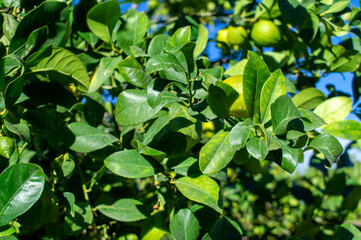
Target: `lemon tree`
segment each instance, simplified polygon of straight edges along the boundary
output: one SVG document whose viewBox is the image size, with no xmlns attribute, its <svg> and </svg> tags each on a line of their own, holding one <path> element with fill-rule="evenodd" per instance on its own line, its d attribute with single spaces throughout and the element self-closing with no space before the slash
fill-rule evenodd
<svg viewBox="0 0 361 240">
<path fill-rule="evenodd" d="M 349 1 L 300 1 L 296 0 L 230 1 L 174 1 L 56 0 L 18 1 L 1 1 L 0 64 L 0 239 L 219 239 L 306 239 L 359 238 L 360 200 L 360 164 L 348 165 L 353 156 L 343 149 L 337 138 L 344 138 L 354 141 L 350 147 L 360 148 L 361 121 L 344 119 L 351 112 L 359 116 L 357 101 L 360 95 L 360 9 L 349 6 Z M 315 88 L 320 78 L 334 72 L 353 74 L 353 99 L 331 86 L 329 96 Z M 303 175 L 297 171 L 306 151 L 312 155 L 311 166 Z M 333 42 L 336 36 L 343 36 L 339 45 Z M 224 50 L 216 49 L 217 42 Z"/>
</svg>

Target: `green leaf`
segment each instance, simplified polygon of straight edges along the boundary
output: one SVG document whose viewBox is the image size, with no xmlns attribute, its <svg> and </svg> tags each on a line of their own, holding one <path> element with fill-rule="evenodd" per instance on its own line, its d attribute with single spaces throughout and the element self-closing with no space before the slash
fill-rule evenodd
<svg viewBox="0 0 361 240">
<path fill-rule="evenodd" d="M 8 236 L 8 237 L 12 237 L 10 235 L 15 233 L 17 231 L 14 228 L 9 225 L 4 225 L 6 226 L 0 227 L 0 237 L 2 240 L 5 239 L 5 240 L 8 239 L 10 238 L 4 238 Z M 16 239 L 15 236 L 14 239 Z"/>
<path fill-rule="evenodd" d="M 352 140 L 356 140 L 361 139 L 361 123 L 358 122 L 353 120 L 345 120 L 343 121 L 333 122 L 329 124 L 322 129 L 322 132 L 332 135 L 336 137 Z"/>
<path fill-rule="evenodd" d="M 299 113 L 300 112 L 302 116 L 301 120 L 303 124 L 304 130 L 305 132 L 311 131 L 320 127 L 327 124 L 325 121 L 312 111 L 304 109 L 299 109 Z"/>
<path fill-rule="evenodd" d="M 264 84 L 270 76 L 270 72 L 267 66 L 264 62 L 260 56 L 255 53 L 248 51 L 248 59 L 247 63 L 245 67 L 243 78 L 243 91 L 245 104 L 250 117 L 252 117 L 260 112 L 260 105 L 261 91 Z"/>
<path fill-rule="evenodd" d="M 71 175 L 72 174 L 75 167 L 75 163 L 71 155 L 68 154 L 70 153 L 65 153 L 67 154 L 61 155 L 54 160 L 51 164 L 51 165 L 55 171 L 59 178 L 67 177 Z"/>
<path fill-rule="evenodd" d="M 152 80 L 150 76 L 146 75 L 145 71 L 141 64 L 131 55 L 119 63 L 118 68 L 118 70 L 123 79 L 129 83 L 137 87 L 143 88 L 147 88 L 148 85 L 151 81 Z"/>
<path fill-rule="evenodd" d="M 73 53 L 65 49 L 61 48 L 53 48 L 51 55 L 42 59 L 35 65 L 30 65 L 30 63 L 27 64 L 31 72 L 27 72 L 26 75 L 46 75 L 52 81 L 56 81 L 67 85 L 70 83 L 74 83 L 78 85 L 78 89 L 84 92 L 88 91 L 89 85 L 90 80 L 87 72 L 85 68 L 80 59 L 76 57 Z"/>
<path fill-rule="evenodd" d="M 92 224 L 94 218 L 93 213 L 91 206 L 87 203 L 83 202 L 78 202 L 74 205 L 75 215 L 73 218 L 68 211 L 66 213 L 64 227 L 64 233 L 69 234 L 67 235 L 72 235 L 72 234 L 85 229 L 90 225 Z"/>
<path fill-rule="evenodd" d="M 120 176 L 127 178 L 143 178 L 152 176 L 156 174 L 162 168 L 156 164 L 150 162 L 137 152 L 139 151 L 132 149 L 134 150 L 130 150 L 120 151 L 112 154 L 105 159 L 104 162 L 107 168 L 114 173 Z"/>
<path fill-rule="evenodd" d="M 169 41 L 170 37 L 166 35 L 155 35 L 150 42 L 148 48 L 148 53 L 150 56 L 154 56 L 159 54 L 161 53 L 163 49 L 165 44 Z"/>
<path fill-rule="evenodd" d="M 330 4 L 328 9 L 327 10 L 320 13 L 320 16 L 323 16 L 327 14 L 340 12 L 341 11 L 345 9 L 345 8 L 349 6 L 350 2 L 350 0 L 335 0 L 331 2 L 333 3 L 331 4 Z"/>
<path fill-rule="evenodd" d="M 121 48 L 127 55 L 131 55 L 130 47 L 133 46 L 137 46 L 138 44 L 142 44 L 143 39 L 146 34 L 147 34 L 150 27 L 150 22 L 148 16 L 143 12 L 132 11 L 128 11 L 128 17 L 126 20 L 124 28 L 119 30 L 117 36 L 118 42 Z"/>
<path fill-rule="evenodd" d="M 327 100 L 318 105 L 314 111 L 315 115 L 316 114 L 323 119 L 326 123 L 330 124 L 330 123 L 344 120 L 348 115 L 350 112 L 352 108 L 352 102 L 350 98 L 342 96 L 337 96 L 339 97 L 334 97 Z"/>
<path fill-rule="evenodd" d="M 200 170 L 199 172 L 197 161 L 198 163 L 198 159 L 193 157 L 188 157 L 178 164 L 170 167 L 173 169 L 175 173 L 185 176 L 190 176 L 194 173 L 199 174 Z M 170 162 L 169 160 L 168 164 Z M 195 170 L 193 169 L 196 168 Z M 193 172 L 191 171 L 194 170 Z M 177 158 L 176 160 L 178 160 Z"/>
<path fill-rule="evenodd" d="M 294 130 L 291 130 L 287 132 L 286 138 L 287 140 L 291 140 L 293 143 L 292 147 L 297 148 L 301 148 L 307 145 L 307 144 L 309 140 L 308 136 L 306 133 Z"/>
<path fill-rule="evenodd" d="M 162 53 L 151 57 L 148 61 L 146 65 L 146 74 L 150 74 L 158 71 L 165 70 L 172 68 L 178 72 L 185 72 L 185 70 L 174 55 L 167 53 Z"/>
<path fill-rule="evenodd" d="M 198 30 L 198 37 L 196 42 L 196 46 L 194 50 L 194 58 L 198 57 L 204 50 L 207 44 L 208 40 L 208 32 L 206 28 L 202 25 L 199 25 Z"/>
<path fill-rule="evenodd" d="M 3 32 L 7 39 L 10 40 L 12 39 L 15 33 L 16 29 L 18 25 L 18 23 L 15 18 L 11 15 L 4 13 L 2 13 L 3 21 L 2 26 Z"/>
<path fill-rule="evenodd" d="M 7 53 L 7 52 L 6 48 L 2 42 L 0 42 L 0 89 L 4 89 L 3 88 L 5 85 L 5 57 Z M 4 104 L 0 104 L 0 110 L 2 111 Z M 2 96 L 3 98 L 3 94 L 2 92 Z M 18 64 L 20 64 L 19 62 Z"/>
<path fill-rule="evenodd" d="M 84 105 L 84 116 L 88 124 L 92 126 L 97 127 L 102 122 L 104 115 L 105 111 L 104 106 L 105 106 L 103 98 L 98 92 L 91 92 L 83 96 L 87 99 Z"/>
<path fill-rule="evenodd" d="M 144 144 L 136 139 L 133 139 L 131 143 L 132 143 L 132 145 L 140 154 L 153 157 L 155 159 L 160 162 L 166 157 L 166 154 L 163 152 L 145 145 L 146 144 Z"/>
<path fill-rule="evenodd" d="M 357 240 L 361 239 L 361 231 L 356 227 L 350 223 L 345 223 L 341 225 L 336 227 L 335 235 L 334 239 L 337 240 Z"/>
<path fill-rule="evenodd" d="M 180 209 L 174 216 L 171 220 L 170 223 L 170 230 L 173 236 L 176 240 L 194 240 L 198 239 L 199 233 L 200 228 L 198 220 L 194 215 L 191 210 L 187 209 Z"/>
<path fill-rule="evenodd" d="M 69 110 L 73 105 L 77 103 L 77 99 L 75 97 L 71 92 L 67 90 L 61 85 L 57 83 L 51 82 L 53 83 L 45 82 L 32 82 L 24 86 L 23 93 L 29 98 L 20 104 L 24 105 L 29 108 L 33 108 L 45 106 L 53 106 L 55 105 L 59 107 L 63 107 Z"/>
<path fill-rule="evenodd" d="M 225 216 L 220 217 L 222 218 L 217 219 L 217 220 L 213 225 L 211 229 L 202 239 L 203 240 L 219 240 L 238 239 L 242 239 L 243 232 L 237 222 Z"/>
<path fill-rule="evenodd" d="M 112 39 L 111 35 L 116 23 L 120 17 L 120 11 L 119 4 L 115 1 L 108 1 L 106 2 L 100 3 L 96 5 L 88 12 L 86 21 L 89 28 L 93 33 L 105 42 L 109 44 L 112 43 Z"/>
<path fill-rule="evenodd" d="M 75 209 L 74 211 L 75 205 L 75 197 L 73 193 L 69 192 L 64 192 L 63 195 L 66 198 L 67 202 L 66 207 L 66 211 L 73 217 L 75 217 Z"/>
<path fill-rule="evenodd" d="M 283 94 L 284 96 L 286 92 L 286 88 L 285 79 L 283 75 L 281 70 L 276 70 L 265 83 L 262 89 L 261 94 L 261 100 L 260 107 L 261 119 L 262 123 L 267 123 L 270 119 L 271 121 L 271 106 L 274 101 Z"/>
<path fill-rule="evenodd" d="M 194 178 L 188 177 L 183 177 L 176 180 L 175 184 L 178 189 L 184 196 L 193 201 L 201 203 L 206 205 L 212 208 L 218 212 L 222 214 L 222 210 L 220 204 L 221 199 L 220 198 L 220 189 L 217 183 L 211 178 L 204 175 L 199 176 Z"/>
<path fill-rule="evenodd" d="M 182 46 L 187 43 L 190 42 L 191 31 L 191 27 L 189 26 L 185 26 L 187 27 L 180 28 L 176 30 L 176 31 L 172 36 L 168 43 L 173 46 L 176 47 Z"/>
<path fill-rule="evenodd" d="M 172 103 L 169 107 L 169 123 L 171 128 L 174 132 L 178 132 L 182 133 L 190 138 L 188 141 L 192 141 L 193 139 L 194 144 L 199 140 L 202 133 L 201 127 L 201 123 L 191 116 L 189 110 L 190 109 L 185 106 L 177 103 Z"/>
<path fill-rule="evenodd" d="M 330 135 L 326 134 L 321 134 L 312 140 L 310 144 L 303 151 L 309 150 L 310 149 L 314 149 L 319 152 L 323 154 L 327 160 L 325 163 L 326 168 L 327 167 L 331 167 L 332 163 L 334 163 L 337 157 L 341 154 L 343 150 L 342 146 L 336 138 Z"/>
<path fill-rule="evenodd" d="M 1 191 L 0 198 L 0 226 L 6 225 L 11 221 L 28 210 L 40 197 L 44 187 L 45 176 L 41 168 L 34 164 L 19 163 L 11 166 L 6 169 L 1 173 L 0 178 L 0 187 Z"/>
<path fill-rule="evenodd" d="M 268 153 L 267 147 L 267 143 L 265 139 L 261 138 L 252 138 L 246 143 L 246 147 L 249 154 L 253 157 L 261 161 L 265 159 Z"/>
<path fill-rule="evenodd" d="M 222 130 L 212 137 L 200 150 L 199 163 L 200 170 L 205 174 L 210 174 L 215 173 L 220 171 L 227 166 L 227 165 L 232 159 L 236 151 L 236 149 L 230 144 L 229 139 L 229 132 L 224 131 Z"/>
<path fill-rule="evenodd" d="M 223 73 L 226 75 L 231 76 L 242 75 L 244 74 L 244 70 L 247 62 L 247 59 L 244 59 L 231 66 Z"/>
<path fill-rule="evenodd" d="M 211 84 L 209 87 L 207 97 L 207 102 L 211 108 L 215 115 L 216 114 L 218 117 L 223 118 L 227 118 L 229 115 L 230 109 L 233 103 L 238 99 L 239 95 L 239 94 L 234 88 L 227 84 L 222 81 L 218 81 L 217 80 L 216 85 Z"/>
<path fill-rule="evenodd" d="M 91 126 L 85 123 L 81 122 L 74 122 L 68 125 L 70 131 L 75 135 L 75 139 L 70 148 L 74 151 L 80 152 L 82 153 L 91 152 L 96 150 L 101 149 L 119 140 L 114 136 L 109 134 L 104 131 Z"/>
<path fill-rule="evenodd" d="M 45 1 L 24 16 L 18 25 L 15 33 L 10 43 L 8 52 L 11 53 L 13 52 L 26 43 L 29 36 L 33 31 L 46 25 L 50 26 L 49 25 L 58 19 L 63 9 L 67 7 L 67 5 L 65 2 L 57 1 Z"/>
<path fill-rule="evenodd" d="M 161 109 L 165 104 L 172 102 L 179 101 L 174 95 L 169 92 L 165 92 L 162 96 L 161 103 L 155 108 L 153 108 L 148 104 L 146 90 L 132 90 L 125 90 L 119 95 L 115 109 L 115 119 L 119 125 L 137 125 L 146 121 L 153 118 Z"/>
<path fill-rule="evenodd" d="M 233 127 L 229 135 L 229 141 L 232 146 L 237 150 L 239 150 L 245 146 L 251 132 L 251 128 L 252 129 L 254 125 L 252 121 L 250 119 L 246 119 L 245 121 L 238 123 Z"/>
<path fill-rule="evenodd" d="M 279 0 L 278 3 L 283 18 L 294 27 L 300 30 L 302 29 L 306 21 L 308 13 L 306 8 L 301 4 L 303 3 L 296 0 Z"/>
<path fill-rule="evenodd" d="M 274 129 L 273 130 L 274 134 L 279 135 L 285 135 L 287 132 L 287 127 L 289 122 L 293 120 L 301 117 L 301 115 L 297 108 L 293 103 L 291 99 L 287 95 L 283 95 L 278 98 L 277 99 L 272 105 L 271 107 L 272 123 Z"/>
<path fill-rule="evenodd" d="M 144 219 L 146 219 L 148 214 L 146 214 L 143 205 L 140 201 L 135 200 L 135 199 L 124 198 L 119 200 L 114 203 L 115 204 L 109 205 L 101 204 L 97 206 L 98 210 L 103 214 L 108 217 L 116 220 L 122 222 L 133 222 L 138 221 Z"/>
<path fill-rule="evenodd" d="M 282 159 L 280 163 L 278 163 L 283 169 L 290 173 L 293 173 L 296 168 L 297 165 L 299 160 L 301 160 L 303 156 L 301 153 L 301 149 L 296 148 L 292 148 L 288 146 L 282 146 Z"/>
<path fill-rule="evenodd" d="M 26 142 L 30 142 L 31 140 L 30 132 L 29 128 L 27 124 L 23 122 L 21 122 L 17 124 L 13 124 L 9 122 L 6 120 L 4 120 L 5 126 L 9 131 L 19 136 L 22 140 Z"/>
<path fill-rule="evenodd" d="M 100 60 L 100 62 L 99 66 L 91 80 L 89 88 L 89 92 L 93 92 L 99 89 L 108 78 L 113 75 L 114 71 L 115 70 L 122 59 L 121 55 L 118 57 L 105 57 Z"/>
<path fill-rule="evenodd" d="M 313 87 L 309 87 L 302 90 L 291 98 L 297 108 L 300 108 L 312 110 L 313 109 L 323 102 L 323 101 L 327 99 L 323 92 Z"/>
</svg>

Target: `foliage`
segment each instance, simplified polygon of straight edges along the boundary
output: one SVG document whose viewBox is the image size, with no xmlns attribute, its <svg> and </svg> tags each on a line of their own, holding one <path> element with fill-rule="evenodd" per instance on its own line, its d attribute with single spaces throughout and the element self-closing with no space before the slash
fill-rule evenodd
<svg viewBox="0 0 361 240">
<path fill-rule="evenodd" d="M 353 108 L 351 99 L 335 91 L 328 98 L 314 86 L 321 77 L 331 72 L 354 72 L 354 100 L 360 96 L 360 9 L 350 8 L 348 0 L 330 1 L 265 0 L 261 2 L 248 0 L 228 1 L 150 1 L 147 13 L 134 10 L 143 1 L 95 1 L 81 0 L 77 2 L 48 0 L 26 1 L 2 1 L 2 25 L 0 45 L 0 113 L 1 117 L 0 158 L 0 237 L 7 239 L 37 238 L 64 239 L 194 239 L 288 238 L 359 239 L 361 234 L 358 228 L 361 211 L 361 164 L 351 164 L 336 137 L 357 141 L 352 145 L 361 148 L 360 122 L 345 119 Z M 222 45 L 223 58 L 212 63 L 204 50 L 213 42 L 206 27 L 218 21 L 226 21 L 230 28 L 242 29 L 242 43 L 237 48 Z M 281 34 L 272 39 L 273 51 L 269 51 L 249 37 L 254 24 L 268 20 Z M 298 164 L 303 161 L 303 152 L 314 151 L 312 166 L 304 176 L 294 172 Z M 231 107 L 239 97 L 243 97 L 247 116 L 232 117 Z M 242 93 L 225 83 L 224 79 L 242 74 Z M 333 44 L 332 37 L 353 33 L 337 45 Z M 133 2 L 130 10 L 120 12 L 126 2 Z M 225 62 L 231 66 L 225 71 Z"/>
</svg>

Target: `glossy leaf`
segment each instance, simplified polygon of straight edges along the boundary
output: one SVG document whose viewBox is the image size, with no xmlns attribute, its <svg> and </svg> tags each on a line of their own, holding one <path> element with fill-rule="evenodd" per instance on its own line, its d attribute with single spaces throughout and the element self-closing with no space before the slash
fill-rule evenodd
<svg viewBox="0 0 361 240">
<path fill-rule="evenodd" d="M 239 150 L 245 146 L 251 132 L 252 126 L 253 128 L 253 123 L 250 119 L 246 119 L 245 121 L 238 123 L 233 127 L 229 135 L 229 141 L 232 146 L 237 150 Z"/>
<path fill-rule="evenodd" d="M 343 150 L 342 146 L 336 138 L 330 135 L 326 134 L 321 134 L 312 140 L 311 143 L 302 151 L 305 151 L 309 149 L 314 149 L 324 155 L 327 161 L 325 161 L 325 166 L 330 167 L 341 154 Z"/>
<path fill-rule="evenodd" d="M 160 162 L 166 157 L 166 153 L 150 147 L 135 139 L 133 139 L 132 142 L 133 147 L 141 154 L 143 155 L 150 156 L 159 161 Z"/>
<path fill-rule="evenodd" d="M 137 87 L 144 88 L 148 87 L 147 86 L 150 82 L 152 80 L 151 77 L 145 74 L 145 71 L 141 64 L 131 55 L 125 59 L 120 62 L 118 66 L 118 70 L 123 79 L 129 83 Z"/>
<path fill-rule="evenodd" d="M 222 170 L 232 159 L 236 151 L 236 149 L 230 144 L 229 139 L 229 132 L 223 131 L 219 131 L 216 135 L 211 138 L 201 149 L 199 159 L 199 166 L 201 171 L 205 174 L 210 174 L 218 172 Z"/>
<path fill-rule="evenodd" d="M 101 58 L 99 66 L 91 80 L 89 88 L 89 92 L 92 92 L 98 90 L 103 84 L 113 73 L 122 59 L 122 57 L 109 57 L 105 58 Z"/>
<path fill-rule="evenodd" d="M 169 44 L 175 47 L 177 47 L 182 46 L 190 41 L 191 31 L 190 25 L 186 27 L 180 28 L 176 30 L 176 32 L 172 35 L 170 41 L 169 39 Z"/>
<path fill-rule="evenodd" d="M 120 17 L 120 11 L 119 4 L 115 1 L 109 1 L 107 2 L 100 3 L 96 5 L 88 12 L 87 17 L 87 23 L 90 30 L 101 39 L 105 42 L 110 44 L 112 41 L 111 35 L 116 23 Z"/>
<path fill-rule="evenodd" d="M 145 213 L 145 210 L 142 203 L 141 202 L 134 199 L 125 198 L 117 200 L 114 204 L 110 205 L 101 204 L 97 206 L 98 210 L 103 214 L 108 217 L 122 222 L 133 222 L 141 220 L 147 218 L 148 213 Z"/>
<path fill-rule="evenodd" d="M 325 121 L 312 111 L 304 109 L 299 109 L 299 113 L 300 112 L 302 116 L 301 120 L 303 124 L 304 130 L 305 131 L 311 131 L 320 127 L 327 124 Z"/>
<path fill-rule="evenodd" d="M 286 95 L 284 95 L 277 98 L 277 99 L 272 105 L 271 107 L 272 123 L 274 129 L 273 130 L 276 135 L 282 135 L 286 134 L 287 130 L 288 123 L 293 120 L 301 117 L 301 115 L 297 108 L 293 103 L 291 99 Z"/>
<path fill-rule="evenodd" d="M 4 122 L 7 129 L 11 132 L 12 132 L 20 137 L 23 141 L 30 142 L 31 138 L 30 137 L 30 132 L 29 128 L 27 124 L 23 122 L 21 122 L 17 124 L 13 124 L 5 120 Z"/>
<path fill-rule="evenodd" d="M 229 114 L 230 109 L 232 105 L 237 99 L 239 96 L 238 92 L 232 87 L 222 81 L 218 81 L 217 80 L 216 85 L 210 85 L 208 90 L 207 101 L 212 110 L 218 117 L 223 118 L 227 118 Z"/>
<path fill-rule="evenodd" d="M 80 153 L 91 152 L 103 148 L 119 140 L 112 135 L 104 131 L 91 126 L 85 123 L 79 122 L 74 122 L 68 125 L 70 131 L 74 134 L 75 138 L 74 141 L 70 147 L 73 151 L 82 152 Z"/>
<path fill-rule="evenodd" d="M 267 66 L 261 58 L 260 56 L 253 52 L 248 52 L 248 60 L 244 70 L 243 81 L 243 91 L 245 104 L 250 117 L 260 112 L 261 92 L 262 88 L 264 84 L 270 76 L 270 72 Z"/>
<path fill-rule="evenodd" d="M 45 1 L 37 7 L 32 10 L 25 15 L 17 26 L 16 31 L 10 43 L 9 48 L 9 53 L 13 52 L 23 45 L 27 40 L 29 36 L 33 31 L 46 25 L 49 25 L 58 19 L 62 10 L 68 5 L 64 2 L 56 1 Z"/>
<path fill-rule="evenodd" d="M 334 97 L 327 100 L 323 102 L 318 106 L 315 108 L 314 113 L 316 114 L 323 119 L 326 123 L 330 124 L 330 123 L 344 120 L 350 112 L 352 107 L 352 103 L 350 98 L 342 96 L 338 96 L 340 97 Z"/>
<path fill-rule="evenodd" d="M 85 229 L 91 224 L 92 224 L 94 218 L 93 213 L 91 206 L 87 203 L 83 202 L 78 202 L 74 205 L 75 215 L 74 217 L 71 216 L 69 212 L 66 212 L 64 228 L 65 233 L 70 235 L 77 232 Z"/>
<path fill-rule="evenodd" d="M 266 140 L 262 138 L 253 138 L 247 142 L 246 145 L 247 150 L 250 155 L 256 159 L 260 160 L 261 161 L 265 159 L 268 153 Z"/>
<path fill-rule="evenodd" d="M 11 15 L 10 14 L 2 13 L 3 21 L 2 26 L 3 32 L 7 39 L 10 40 L 12 39 L 15 33 L 16 29 L 18 25 L 18 23 L 15 18 Z"/>
<path fill-rule="evenodd" d="M 140 90 L 125 90 L 119 95 L 115 109 L 115 116 L 116 120 L 119 125 L 136 125 L 144 122 L 148 120 L 153 118 L 161 109 L 165 104 L 172 102 L 179 101 L 172 93 L 166 92 L 162 95 L 161 103 L 155 108 L 153 108 L 148 104 L 146 91 Z"/>
<path fill-rule="evenodd" d="M 156 174 L 161 168 L 154 163 L 150 162 L 141 155 L 139 154 L 137 150 L 126 150 L 124 151 L 120 151 L 110 155 L 104 161 L 107 168 L 114 173 L 120 176 L 128 178 L 143 178 L 152 176 Z"/>
<path fill-rule="evenodd" d="M 206 205 L 212 208 L 218 212 L 222 213 L 220 202 L 221 201 L 219 193 L 220 189 L 217 183 L 211 178 L 204 175 L 199 176 L 194 178 L 188 177 L 183 177 L 176 180 L 175 184 L 178 189 L 184 196 L 193 201 L 201 203 Z"/>
<path fill-rule="evenodd" d="M 180 209 L 174 216 L 171 220 L 170 223 L 170 230 L 173 236 L 176 240 L 194 240 L 198 239 L 199 233 L 199 227 L 200 229 L 199 223 L 197 219 L 194 215 L 191 210 L 187 209 Z"/>
<path fill-rule="evenodd" d="M 172 68 L 178 72 L 185 72 L 185 70 L 174 55 L 167 53 L 161 53 L 150 58 L 147 63 L 146 66 L 146 74 L 150 74 L 158 71 L 165 70 Z"/>
<path fill-rule="evenodd" d="M 322 129 L 322 132 L 332 135 L 336 137 L 343 138 L 343 139 L 356 140 L 361 139 L 361 123 L 358 122 L 353 120 L 342 120 L 344 121 L 333 122 L 329 124 Z"/>
<path fill-rule="evenodd" d="M 271 106 L 274 101 L 283 94 L 284 96 L 286 92 L 286 88 L 285 79 L 281 71 L 282 70 L 276 70 L 265 83 L 263 86 L 261 93 L 261 98 L 260 109 L 261 119 L 262 123 L 265 123 L 271 120 Z"/>
<path fill-rule="evenodd" d="M 199 25 L 198 32 L 198 37 L 196 42 L 196 46 L 194 50 L 194 56 L 195 58 L 199 56 L 204 50 L 206 47 L 208 40 L 208 32 L 206 28 L 202 25 Z"/>
<path fill-rule="evenodd" d="M 0 178 L 0 187 L 1 191 L 0 198 L 0 227 L 8 223 L 14 219 L 28 210 L 40 197 L 44 187 L 45 176 L 41 168 L 35 164 L 31 164 L 19 163 L 20 164 L 15 164 L 9 167 L 1 173 Z"/>
<path fill-rule="evenodd" d="M 322 16 L 326 14 L 335 13 L 339 12 L 343 10 L 349 5 L 350 1 L 351 0 L 335 0 L 337 1 L 332 1 L 332 4 L 330 4 L 328 9 L 327 10 L 322 12 L 321 15 Z"/>
<path fill-rule="evenodd" d="M 128 11 L 128 17 L 126 20 L 124 28 L 119 30 L 118 33 L 118 42 L 122 50 L 128 55 L 131 53 L 130 48 L 132 46 L 137 46 L 137 44 L 142 42 L 142 40 L 148 32 L 150 25 L 149 19 L 147 15 L 143 12 L 132 11 Z"/>
<path fill-rule="evenodd" d="M 70 213 L 69 214 L 73 217 L 75 217 L 75 197 L 73 193 L 69 192 L 64 192 L 63 195 L 66 199 L 67 201 L 66 207 L 66 211 Z"/>
<path fill-rule="evenodd" d="M 282 146 L 282 159 L 280 163 L 279 164 L 283 169 L 290 173 L 293 173 L 296 168 L 297 165 L 300 158 L 302 159 L 301 149 L 293 148 L 292 148 L 288 146 Z"/>
<path fill-rule="evenodd" d="M 54 48 L 50 56 L 42 59 L 35 65 L 30 65 L 29 67 L 31 71 L 25 74 L 46 75 L 49 77 L 51 81 L 56 81 L 67 85 L 72 82 L 78 85 L 78 89 L 85 92 L 88 91 L 89 85 L 90 80 L 86 70 L 82 63 L 73 53 L 68 50 L 61 48 Z"/>
<path fill-rule="evenodd" d="M 153 56 L 157 55 L 161 53 L 164 47 L 165 43 L 166 43 L 169 41 L 170 37 L 165 35 L 157 35 L 153 37 L 149 44 L 148 50 L 148 54 L 151 56 Z"/>
<path fill-rule="evenodd" d="M 302 90 L 294 96 L 293 96 L 292 100 L 297 108 L 309 109 L 311 110 L 318 106 L 320 104 L 325 100 L 326 100 L 326 96 L 319 90 L 315 88 L 311 87 L 310 88 L 306 88 Z"/>
</svg>

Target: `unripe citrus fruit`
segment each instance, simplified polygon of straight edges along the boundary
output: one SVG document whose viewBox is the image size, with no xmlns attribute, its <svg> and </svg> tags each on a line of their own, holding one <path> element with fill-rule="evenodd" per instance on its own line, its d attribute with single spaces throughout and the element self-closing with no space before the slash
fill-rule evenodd
<svg viewBox="0 0 361 240">
<path fill-rule="evenodd" d="M 243 75 L 236 75 L 238 76 L 233 76 L 224 80 L 224 84 L 225 83 L 231 86 L 238 92 L 239 96 L 237 100 L 233 103 L 230 109 L 230 115 L 237 117 L 248 117 L 248 113 L 246 107 L 243 94 Z"/>
<path fill-rule="evenodd" d="M 227 37 L 228 41 L 229 44 L 234 45 L 242 45 L 247 37 L 247 33 L 245 29 L 241 26 L 233 27 L 234 26 L 229 26 L 228 31 Z"/>
<path fill-rule="evenodd" d="M 268 47 L 276 45 L 280 42 L 281 38 L 281 34 L 279 30 L 275 24 L 271 21 L 267 20 L 261 20 L 257 22 L 256 22 L 253 27 L 251 33 L 251 37 L 255 42 L 257 44 L 261 46 Z"/>
<path fill-rule="evenodd" d="M 218 43 L 217 42 L 217 47 L 222 47 L 222 44 L 218 42 L 222 42 L 229 46 L 230 44 L 228 42 L 228 29 L 226 28 L 224 29 L 222 29 L 218 31 L 216 39 Z"/>
</svg>

